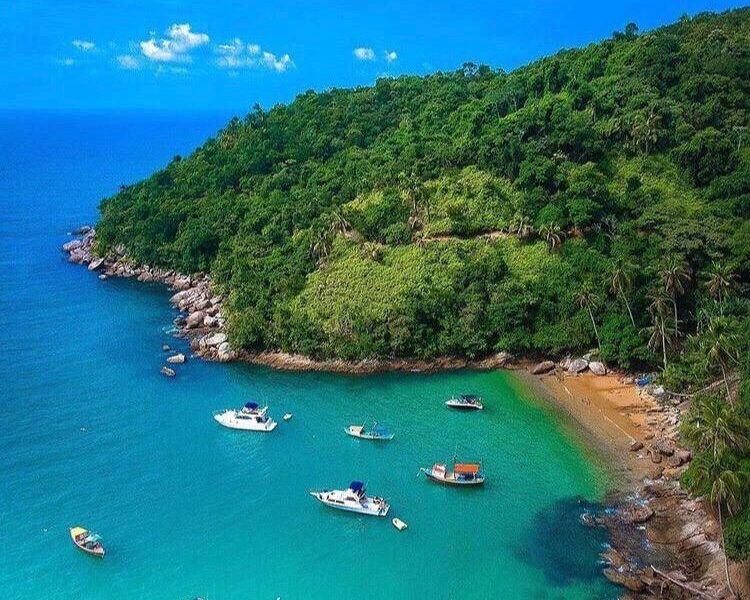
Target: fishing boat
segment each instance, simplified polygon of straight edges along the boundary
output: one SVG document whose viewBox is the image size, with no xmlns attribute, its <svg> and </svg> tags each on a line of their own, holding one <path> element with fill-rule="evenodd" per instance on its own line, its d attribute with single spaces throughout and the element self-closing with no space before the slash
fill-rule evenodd
<svg viewBox="0 0 750 600">
<path fill-rule="evenodd" d="M 462 395 L 456 396 L 452 396 L 449 400 L 445 402 L 446 406 L 457 409 L 468 410 L 482 410 L 483 406 L 481 398 L 475 395 Z"/>
<path fill-rule="evenodd" d="M 387 515 L 390 506 L 383 498 L 367 496 L 364 483 L 360 481 L 352 481 L 347 490 L 337 490 L 309 491 L 310 495 L 329 507 L 337 509 L 366 515 L 383 517 Z"/>
<path fill-rule="evenodd" d="M 223 426 L 233 429 L 252 431 L 270 432 L 275 428 L 277 424 L 272 418 L 267 415 L 268 406 L 260 408 L 257 403 L 251 402 L 247 402 L 241 410 L 228 409 L 214 413 L 214 419 Z"/>
<path fill-rule="evenodd" d="M 96 557 L 103 558 L 105 554 L 105 550 L 101 542 L 101 537 L 80 526 L 71 527 L 69 531 L 73 542 L 79 549 L 88 554 Z"/>
<path fill-rule="evenodd" d="M 474 486 L 484 484 L 485 478 L 479 463 L 455 463 L 450 471 L 445 463 L 436 463 L 430 468 L 421 467 L 420 470 L 431 480 L 441 484 L 457 486 Z"/>
<path fill-rule="evenodd" d="M 382 441 L 392 440 L 396 434 L 391 433 L 383 426 L 376 423 L 372 427 L 368 432 L 365 425 L 351 425 L 344 430 L 349 435 L 360 439 Z"/>
</svg>

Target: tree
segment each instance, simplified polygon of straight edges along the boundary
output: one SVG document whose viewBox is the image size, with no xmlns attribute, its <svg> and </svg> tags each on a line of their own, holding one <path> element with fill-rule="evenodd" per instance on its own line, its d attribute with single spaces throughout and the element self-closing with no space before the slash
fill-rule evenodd
<svg viewBox="0 0 750 600">
<path fill-rule="evenodd" d="M 332 239 L 330 229 L 321 229 L 316 232 L 310 248 L 311 254 L 314 260 L 319 264 L 329 257 L 332 243 Z"/>
<path fill-rule="evenodd" d="M 719 396 L 715 394 L 698 397 L 683 428 L 683 432 L 688 442 L 697 450 L 710 453 L 713 458 L 717 459 L 730 449 L 738 449 L 747 445 L 748 439 L 739 421 L 736 411 Z"/>
<path fill-rule="evenodd" d="M 576 301 L 579 307 L 586 309 L 592 323 L 599 350 L 601 351 L 601 341 L 595 319 L 593 313 L 593 309 L 601 305 L 601 300 L 590 288 L 583 288 L 577 296 Z"/>
<path fill-rule="evenodd" d="M 724 304 L 727 298 L 737 287 L 737 275 L 730 270 L 727 266 L 720 263 L 713 263 L 711 268 L 706 275 L 706 284 L 709 294 L 718 305 L 723 316 Z"/>
<path fill-rule="evenodd" d="M 559 225 L 552 223 L 541 226 L 539 232 L 546 241 L 549 251 L 552 252 L 560 247 L 564 238 L 564 233 Z"/>
<path fill-rule="evenodd" d="M 725 546 L 723 515 L 724 506 L 731 516 L 741 507 L 742 473 L 726 458 L 726 454 L 722 454 L 715 458 L 712 454 L 700 454 L 695 460 L 694 471 L 697 485 L 708 491 L 708 500 L 715 506 L 718 517 L 724 553 L 725 574 L 728 587 L 733 598 L 737 598 L 730 579 Z"/>
<path fill-rule="evenodd" d="M 340 212 L 336 211 L 331 214 L 329 227 L 329 231 L 332 235 L 341 234 L 345 233 L 351 229 L 351 225 L 344 217 Z"/>
<path fill-rule="evenodd" d="M 725 318 L 722 317 L 710 320 L 706 331 L 701 338 L 701 347 L 705 355 L 708 370 L 718 366 L 721 370 L 726 390 L 727 399 L 730 403 L 734 403 L 729 386 L 727 371 L 732 363 L 739 364 L 738 347 L 739 341 L 729 327 Z"/>
<path fill-rule="evenodd" d="M 635 268 L 633 264 L 626 261 L 618 261 L 615 265 L 611 277 L 611 289 L 614 294 L 620 296 L 623 300 L 627 309 L 632 324 L 635 328 L 635 323 L 631 308 L 626 294 L 632 287 L 632 281 Z"/>
<path fill-rule="evenodd" d="M 661 350 L 664 370 L 668 367 L 667 358 L 667 349 L 672 340 L 670 333 L 667 328 L 666 317 L 669 311 L 669 300 L 662 291 L 658 290 L 648 295 L 651 301 L 648 311 L 652 318 L 652 325 L 645 330 L 649 335 L 648 348 L 655 352 Z"/>
<path fill-rule="evenodd" d="M 672 258 L 669 262 L 666 267 L 659 271 L 659 275 L 665 290 L 671 296 L 674 312 L 674 334 L 678 336 L 678 320 L 677 297 L 685 294 L 685 284 L 691 280 L 691 276 L 689 268 L 683 261 L 677 258 Z"/>
</svg>

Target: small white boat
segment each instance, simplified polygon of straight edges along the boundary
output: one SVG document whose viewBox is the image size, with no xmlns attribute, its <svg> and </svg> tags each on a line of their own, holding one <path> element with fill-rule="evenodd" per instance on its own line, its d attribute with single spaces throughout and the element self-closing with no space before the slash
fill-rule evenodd
<svg viewBox="0 0 750 600">
<path fill-rule="evenodd" d="M 364 425 L 351 425 L 344 430 L 349 435 L 360 439 L 380 441 L 385 441 L 392 440 L 395 435 L 379 424 L 375 423 L 372 428 L 368 431 Z"/>
<path fill-rule="evenodd" d="M 214 413 L 214 419 L 219 423 L 227 428 L 250 431 L 255 431 L 268 432 L 273 431 L 277 424 L 272 418 L 267 415 L 268 406 L 260 408 L 257 403 L 247 402 L 241 410 L 228 409 Z"/>
<path fill-rule="evenodd" d="M 383 517 L 387 515 L 390 506 L 383 498 L 366 496 L 364 483 L 358 481 L 353 481 L 347 490 L 337 490 L 309 491 L 310 495 L 329 507 L 337 509 L 366 515 Z"/>
<path fill-rule="evenodd" d="M 292 419 L 292 413 L 287 413 L 283 415 L 283 419 L 284 421 L 288 421 Z"/>
<path fill-rule="evenodd" d="M 400 531 L 407 529 L 408 525 L 403 521 L 396 517 L 392 519 L 392 523 L 396 529 L 397 528 Z"/>
<path fill-rule="evenodd" d="M 454 396 L 445 402 L 446 406 L 457 409 L 468 410 L 483 410 L 483 405 L 481 400 L 482 399 L 475 395 L 459 395 L 458 397 Z"/>
</svg>

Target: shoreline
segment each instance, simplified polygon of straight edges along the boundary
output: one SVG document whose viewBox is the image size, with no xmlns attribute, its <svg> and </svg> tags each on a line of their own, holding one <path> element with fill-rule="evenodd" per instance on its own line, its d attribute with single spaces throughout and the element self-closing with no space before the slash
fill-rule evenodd
<svg viewBox="0 0 750 600">
<path fill-rule="evenodd" d="M 170 270 L 135 264 L 127 258 L 125 247 L 116 248 L 113 254 L 99 258 L 94 251 L 95 229 L 83 226 L 73 234 L 79 236 L 62 246 L 70 261 L 97 272 L 100 279 L 112 277 L 134 278 L 142 282 L 159 282 L 175 292 L 169 300 L 181 313 L 174 321 L 177 336 L 188 339 L 193 353 L 205 359 L 223 362 L 240 361 L 284 371 L 317 371 L 361 375 L 390 371 L 431 372 L 461 369 L 508 369 L 527 385 L 534 395 L 566 415 L 584 443 L 606 459 L 605 470 L 613 476 L 614 489 L 605 500 L 606 510 L 596 515 L 584 515 L 583 524 L 608 529 L 612 547 L 602 554 L 605 577 L 630 591 L 629 598 L 694 598 L 686 587 L 708 598 L 723 598 L 726 592 L 723 580 L 723 553 L 717 540 L 718 526 L 699 501 L 691 498 L 679 487 L 679 477 L 691 459 L 689 452 L 679 448 L 679 418 L 687 403 L 655 398 L 635 385 L 633 377 L 606 370 L 601 363 L 591 363 L 591 368 L 601 374 L 585 371 L 590 363 L 582 359 L 534 364 L 526 360 L 515 361 L 505 352 L 474 360 L 447 356 L 430 360 L 410 359 L 316 360 L 309 357 L 277 351 L 251 352 L 230 347 L 223 310 L 224 295 L 214 289 L 207 275 L 189 276 Z M 177 374 L 173 369 L 186 359 L 168 360 L 161 373 L 172 378 Z M 734 565 L 736 573 L 733 580 L 739 581 L 741 565 Z"/>
</svg>

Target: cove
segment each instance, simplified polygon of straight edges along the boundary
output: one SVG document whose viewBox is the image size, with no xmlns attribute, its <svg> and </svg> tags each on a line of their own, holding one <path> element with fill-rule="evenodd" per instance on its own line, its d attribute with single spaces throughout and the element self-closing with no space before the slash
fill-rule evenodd
<svg viewBox="0 0 750 600">
<path fill-rule="evenodd" d="M 186 152 L 226 120 L 225 116 L 79 115 L 13 116 L 0 118 L 4 137 L 15 142 L 2 149 L 1 208 L 0 311 L 7 350 L 0 367 L 4 390 L 0 406 L 0 519 L 14 541 L 0 556 L 0 583 L 9 598 L 173 599 L 326 598 L 356 590 L 372 598 L 616 598 L 596 566 L 604 538 L 579 524 L 576 516 L 605 493 L 606 475 L 550 411 L 532 401 L 510 373 L 465 371 L 437 374 L 399 373 L 353 377 L 316 373 L 282 373 L 245 365 L 223 365 L 189 359 L 172 381 L 159 375 L 165 343 L 188 353 L 187 344 L 171 336 L 172 313 L 164 287 L 119 280 L 101 281 L 82 268 L 65 264 L 58 249 L 70 227 L 95 220 L 97 202 L 121 183 L 143 176 L 180 152 Z M 343 486 L 360 477 L 372 492 L 389 498 L 392 513 L 410 524 L 401 534 L 386 520 L 342 514 L 323 507 L 307 495 L 308 489 Z M 243 434 L 218 427 L 211 412 L 249 400 L 268 403 L 277 421 L 285 411 L 295 415 L 271 434 Z M 439 487 L 417 476 L 419 466 L 450 459 L 456 450 L 460 459 L 483 461 L 488 480 L 484 489 L 460 490 Z M 66 530 L 77 523 L 103 534 L 109 556 L 97 562 L 75 551 Z M 376 418 L 397 434 L 388 445 L 367 444 L 344 435 L 343 427 Z M 464 392 L 481 394 L 487 408 L 479 414 L 456 414 L 442 404 L 449 395 Z"/>
</svg>

